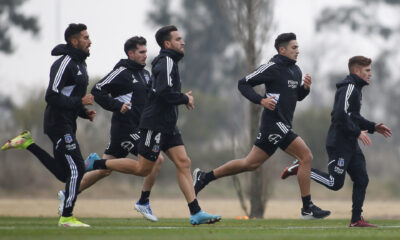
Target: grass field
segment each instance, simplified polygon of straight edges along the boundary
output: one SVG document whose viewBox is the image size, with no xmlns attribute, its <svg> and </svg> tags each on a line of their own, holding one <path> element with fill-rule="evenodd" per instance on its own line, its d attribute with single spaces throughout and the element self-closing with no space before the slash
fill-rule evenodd
<svg viewBox="0 0 400 240">
<path fill-rule="evenodd" d="M 0 239 L 13 239 L 36 240 L 55 239 L 59 240 L 68 239 L 76 239 L 81 240 L 94 239 L 98 240 L 105 239 L 147 239 L 151 240 L 156 239 L 165 240 L 184 239 L 188 240 L 207 239 L 217 240 L 218 239 L 240 239 L 244 240 L 251 239 L 308 239 L 341 239 L 339 240 L 348 239 L 400 239 L 400 221 L 392 220 L 375 220 L 371 222 L 379 225 L 379 228 L 347 228 L 348 220 L 325 220 L 319 221 L 313 220 L 309 221 L 299 220 L 276 220 L 272 219 L 264 220 L 247 220 L 225 219 L 221 222 L 213 225 L 202 225 L 193 227 L 189 224 L 188 219 L 162 219 L 156 223 L 152 223 L 140 218 L 85 218 L 79 219 L 93 226 L 91 228 L 71 229 L 57 227 L 58 218 L 0 217 Z"/>
</svg>

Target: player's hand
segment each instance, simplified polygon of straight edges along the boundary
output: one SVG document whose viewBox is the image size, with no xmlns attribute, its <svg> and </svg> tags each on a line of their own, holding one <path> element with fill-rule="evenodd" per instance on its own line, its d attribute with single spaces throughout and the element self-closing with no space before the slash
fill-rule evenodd
<svg viewBox="0 0 400 240">
<path fill-rule="evenodd" d="M 375 125 L 375 130 L 379 133 L 383 135 L 383 136 L 387 138 L 392 136 L 392 131 L 386 126 L 382 123 L 380 123 Z"/>
<path fill-rule="evenodd" d="M 92 123 L 96 115 L 96 111 L 94 110 L 87 110 L 86 113 L 87 116 Z"/>
<path fill-rule="evenodd" d="M 94 98 L 92 94 L 86 94 L 82 99 L 82 104 L 85 105 L 92 105 L 94 101 Z"/>
<path fill-rule="evenodd" d="M 275 96 L 269 96 L 271 97 L 263 98 L 260 103 L 263 107 L 268 109 L 272 111 L 275 109 L 276 105 L 277 101 L 276 103 Z"/>
<path fill-rule="evenodd" d="M 308 74 L 306 74 L 304 80 L 303 79 L 304 87 L 306 90 L 310 90 L 312 82 L 312 79 L 310 75 Z"/>
<path fill-rule="evenodd" d="M 358 138 L 361 142 L 362 141 L 365 146 L 368 146 L 372 144 L 372 142 L 368 135 L 367 134 L 367 130 L 363 131 L 362 130 Z"/>
<path fill-rule="evenodd" d="M 194 97 L 190 94 L 192 94 L 192 91 L 190 91 L 184 94 L 189 98 L 189 101 L 186 105 L 187 109 L 189 110 L 193 110 L 194 108 Z"/>
<path fill-rule="evenodd" d="M 120 111 L 123 115 L 124 114 L 129 110 L 130 110 L 131 103 L 124 103 L 121 108 Z"/>
</svg>

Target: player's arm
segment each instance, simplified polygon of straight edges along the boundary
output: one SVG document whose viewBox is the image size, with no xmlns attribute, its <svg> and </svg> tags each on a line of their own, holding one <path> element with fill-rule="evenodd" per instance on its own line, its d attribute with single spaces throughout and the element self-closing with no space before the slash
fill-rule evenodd
<svg viewBox="0 0 400 240">
<path fill-rule="evenodd" d="M 173 63 L 172 59 L 168 58 L 161 58 L 155 68 L 154 75 L 153 89 L 155 89 L 155 94 L 163 99 L 170 104 L 176 105 L 187 104 L 189 103 L 189 96 L 183 93 L 175 91 L 173 88 L 174 84 L 174 80 L 171 75 L 173 67 Z"/>
<path fill-rule="evenodd" d="M 59 64 L 52 66 L 50 73 L 50 80 L 49 85 L 46 92 L 45 99 L 47 103 L 58 108 L 80 111 L 85 108 L 81 98 L 77 96 L 70 96 L 75 86 L 65 86 L 66 82 L 68 78 L 74 78 L 74 74 L 71 68 L 72 63 L 70 61 L 70 57 L 66 56 Z"/>
<path fill-rule="evenodd" d="M 254 71 L 238 81 L 238 88 L 241 94 L 245 97 L 252 102 L 256 104 L 262 104 L 262 100 L 265 98 L 259 94 L 255 91 L 253 87 L 262 84 L 266 83 L 273 78 L 273 71 L 272 66 L 275 64 L 270 62 L 271 63 L 264 64 L 262 65 Z"/>
<path fill-rule="evenodd" d="M 117 68 L 109 73 L 109 74 L 97 83 L 94 86 L 91 91 L 94 97 L 95 102 L 99 104 L 103 108 L 108 111 L 117 112 L 125 110 L 126 106 L 131 104 L 129 103 L 125 103 L 111 97 L 112 90 L 116 88 L 117 84 L 117 80 L 122 76 L 121 73 L 124 70 L 121 68 Z"/>
</svg>

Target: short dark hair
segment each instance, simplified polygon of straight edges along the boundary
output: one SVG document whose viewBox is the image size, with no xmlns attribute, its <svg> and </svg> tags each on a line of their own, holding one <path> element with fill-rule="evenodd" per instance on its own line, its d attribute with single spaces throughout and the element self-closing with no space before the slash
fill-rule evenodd
<svg viewBox="0 0 400 240">
<path fill-rule="evenodd" d="M 124 50 L 126 54 L 127 55 L 128 55 L 128 51 L 131 50 L 133 51 L 137 49 L 137 45 L 146 45 L 147 43 L 146 39 L 144 37 L 140 36 L 135 36 L 130 38 L 125 42 L 124 46 Z"/>
<path fill-rule="evenodd" d="M 291 40 L 296 40 L 296 35 L 293 33 L 283 33 L 279 35 L 278 36 L 275 40 L 275 44 L 274 45 L 275 49 L 279 52 L 279 48 L 282 47 L 287 47 L 287 46 Z"/>
<path fill-rule="evenodd" d="M 71 23 L 67 28 L 65 31 L 64 36 L 65 40 L 69 45 L 71 42 L 71 38 L 76 37 L 77 34 L 80 34 L 81 31 L 86 30 L 87 30 L 87 26 L 84 24 L 78 23 L 80 24 Z"/>
<path fill-rule="evenodd" d="M 369 66 L 372 62 L 373 61 L 369 58 L 362 56 L 355 56 L 350 58 L 348 64 L 349 72 L 352 72 L 354 67 L 361 66 L 361 67 L 365 67 Z"/>
<path fill-rule="evenodd" d="M 159 46 L 163 49 L 165 48 L 164 45 L 164 41 L 168 41 L 171 40 L 171 36 L 170 33 L 174 31 L 178 31 L 177 27 L 173 25 L 169 25 L 161 28 L 156 32 L 155 37 L 157 42 Z"/>
</svg>

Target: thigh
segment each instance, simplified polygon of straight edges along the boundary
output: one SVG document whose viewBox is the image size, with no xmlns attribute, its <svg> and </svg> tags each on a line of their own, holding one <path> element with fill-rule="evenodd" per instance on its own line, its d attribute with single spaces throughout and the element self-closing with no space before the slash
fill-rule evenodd
<svg viewBox="0 0 400 240">
<path fill-rule="evenodd" d="M 293 157 L 300 160 L 300 159 L 304 159 L 311 154 L 311 151 L 307 145 L 304 141 L 300 136 L 297 136 L 288 146 L 284 151 Z"/>
<path fill-rule="evenodd" d="M 138 152 L 140 155 L 148 160 L 155 162 L 157 159 L 160 153 L 160 147 L 163 135 L 161 133 L 146 129 L 141 129 L 140 132 L 140 140 L 138 148 Z"/>
<path fill-rule="evenodd" d="M 364 154 L 360 151 L 356 151 L 347 169 L 347 171 L 354 183 L 355 182 L 362 180 L 361 181 L 369 178 L 368 177 L 366 166 L 366 163 Z"/>
<path fill-rule="evenodd" d="M 185 160 L 190 158 L 188 156 L 185 148 L 184 145 L 180 145 L 178 146 L 172 147 L 165 151 L 165 153 L 171 161 L 172 160 L 175 164 L 179 161 Z"/>
<path fill-rule="evenodd" d="M 63 133 L 65 134 L 51 137 L 55 139 L 54 156 L 55 160 L 63 164 L 65 168 L 64 168 L 67 172 L 71 172 L 68 170 L 77 170 L 81 171 L 84 167 L 84 162 L 77 139 L 73 133 Z"/>
<path fill-rule="evenodd" d="M 329 158 L 328 162 L 328 166 L 329 172 L 333 175 L 341 175 L 345 176 L 345 173 L 348 168 L 353 160 L 354 155 L 352 151 L 350 149 L 350 151 L 342 147 L 327 147 L 328 158 Z"/>
</svg>

